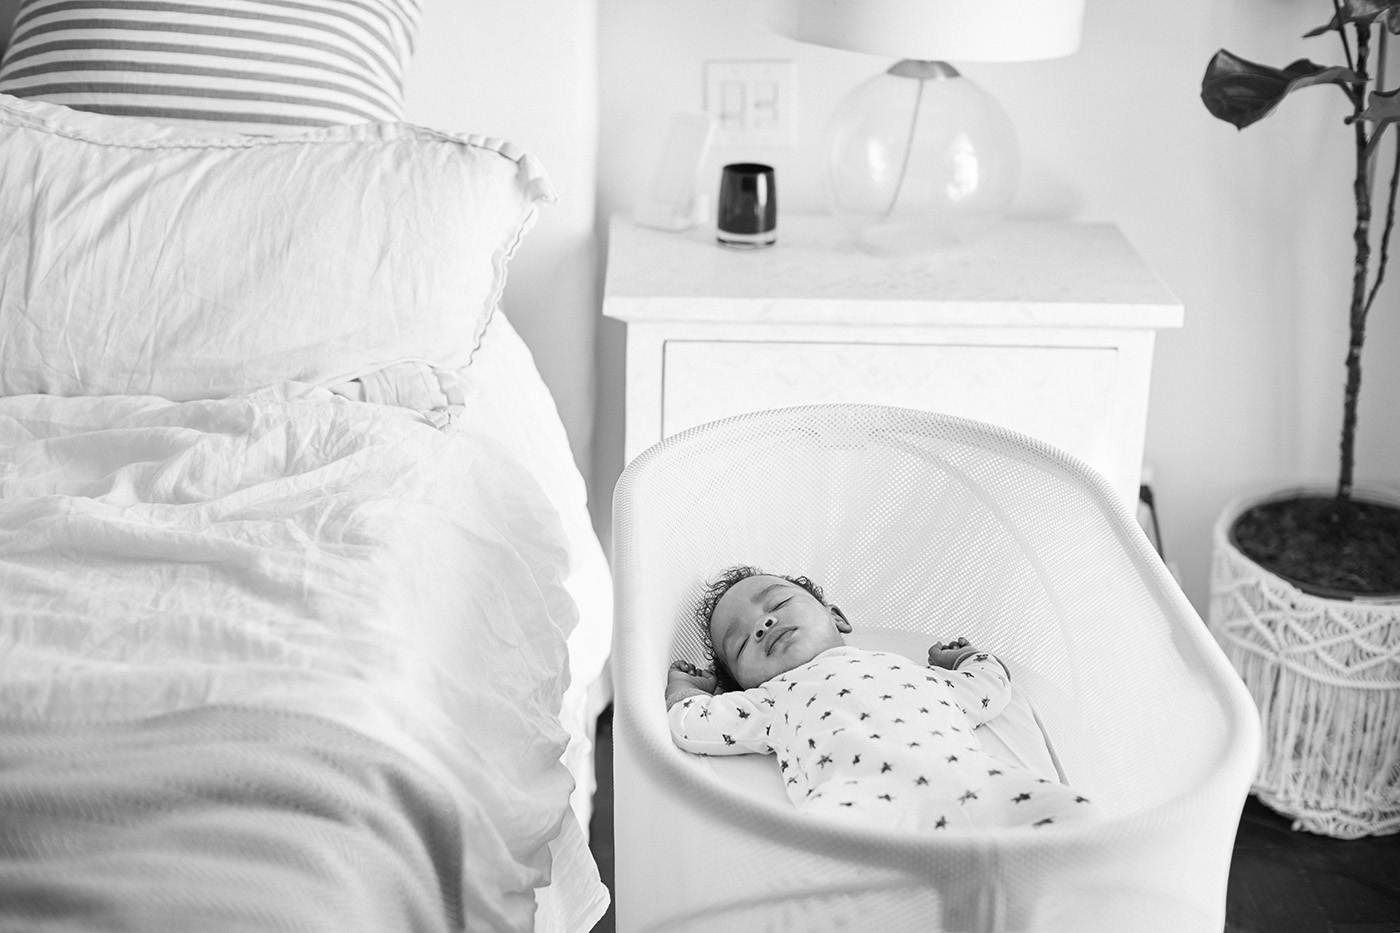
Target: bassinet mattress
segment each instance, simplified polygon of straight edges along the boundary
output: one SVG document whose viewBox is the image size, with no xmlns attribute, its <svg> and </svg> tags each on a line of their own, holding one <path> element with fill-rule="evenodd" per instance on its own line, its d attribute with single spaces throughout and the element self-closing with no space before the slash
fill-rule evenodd
<svg viewBox="0 0 1400 933">
<path fill-rule="evenodd" d="M 347 748 L 371 749 L 366 780 L 395 803 L 368 824 L 440 826 L 435 812 L 455 815 L 461 865 L 445 856 L 455 847 L 380 850 L 382 858 L 453 877 L 468 929 L 530 930 L 535 888 L 548 883 L 551 845 L 573 863 L 589 860 L 568 802 L 573 783 L 560 759 L 568 738 L 558 719 L 567 668 L 565 641 L 578 618 L 568 587 L 569 549 L 557 512 L 525 466 L 468 418 L 453 435 L 431 428 L 413 411 L 347 401 L 319 388 L 287 383 L 228 400 L 173 403 L 150 397 L 0 398 L 0 709 L 6 755 L 66 743 L 77 752 L 86 728 L 94 742 L 148 719 L 222 708 L 241 726 L 285 736 L 266 723 L 294 721 L 314 734 L 329 785 L 347 769 Z M 82 892 L 86 924 L 116 928 L 134 916 L 148 929 L 163 925 L 133 911 L 139 879 L 110 874 L 84 834 L 39 847 L 44 875 Z M 10 759 L 0 777 L 1 822 L 27 831 L 7 837 L 0 865 L 0 927 L 15 924 L 27 909 L 62 903 L 62 898 L 17 899 L 36 867 L 14 857 L 42 806 L 25 790 L 23 763 Z M 323 857 L 315 834 L 303 834 L 300 853 L 267 844 L 255 819 L 224 833 L 183 824 L 184 841 L 210 857 L 238 854 L 248 872 L 271 852 L 306 865 Z M 153 895 L 177 927 L 217 929 L 219 913 L 199 915 L 201 884 L 184 884 L 168 859 L 122 861 L 122 873 L 161 872 Z M 81 791 L 84 831 L 121 826 L 123 797 Z M 177 804 L 203 786 L 171 780 L 169 793 L 145 806 L 149 819 Z M 386 911 L 414 912 L 400 890 L 359 921 L 368 931 Z M 177 774 L 198 751 L 178 755 L 167 727 L 158 753 Z M 223 897 L 258 898 L 258 886 L 236 892 L 240 872 L 228 871 Z M 265 783 L 253 755 L 251 771 L 231 782 L 247 790 Z M 173 863 L 178 872 L 209 864 L 191 856 Z"/>
</svg>

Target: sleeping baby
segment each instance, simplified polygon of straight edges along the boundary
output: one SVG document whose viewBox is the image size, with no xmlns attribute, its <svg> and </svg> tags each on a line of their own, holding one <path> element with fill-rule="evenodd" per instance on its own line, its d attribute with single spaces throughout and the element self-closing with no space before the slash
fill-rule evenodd
<svg viewBox="0 0 1400 933">
<path fill-rule="evenodd" d="M 918 831 L 933 831 L 961 827 L 1018 826 L 1044 827 L 1089 818 L 1096 812 L 1085 796 L 984 751 L 972 729 L 1000 714 L 1010 698 L 1010 677 L 1000 660 L 960 639 L 930 648 L 928 668 L 899 655 L 847 647 L 844 636 L 853 626 L 808 578 L 769 575 L 751 567 L 734 567 L 711 583 L 697 615 L 712 655 L 714 670 L 702 670 L 684 660 L 672 664 L 665 695 L 673 738 L 686 751 L 710 755 L 774 753 L 788 794 L 799 811 Z"/>
</svg>

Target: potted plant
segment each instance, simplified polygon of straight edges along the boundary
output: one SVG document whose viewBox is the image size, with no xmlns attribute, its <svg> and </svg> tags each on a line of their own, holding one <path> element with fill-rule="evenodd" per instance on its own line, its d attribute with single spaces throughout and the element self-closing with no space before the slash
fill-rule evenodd
<svg viewBox="0 0 1400 933">
<path fill-rule="evenodd" d="M 1354 140 L 1354 263 L 1350 294 L 1339 476 L 1334 490 L 1294 489 L 1231 504 L 1216 523 L 1210 616 L 1211 627 L 1255 697 L 1264 726 L 1264 752 L 1254 790 L 1266 804 L 1295 818 L 1294 827 L 1346 838 L 1400 831 L 1400 535 L 1400 498 L 1383 490 L 1358 490 L 1353 483 L 1362 351 L 1368 317 L 1385 276 L 1400 184 L 1400 144 L 1390 171 L 1379 237 L 1373 207 L 1378 146 L 1391 124 L 1400 121 L 1400 89 L 1379 89 L 1390 34 L 1400 34 L 1400 0 L 1332 0 L 1331 19 L 1306 36 L 1336 35 L 1345 64 L 1319 65 L 1302 58 L 1281 69 L 1254 63 L 1222 49 L 1209 62 L 1200 93 L 1209 113 L 1241 129 L 1269 115 L 1288 94 L 1306 87 L 1333 85 L 1349 104 L 1342 121 Z"/>
</svg>

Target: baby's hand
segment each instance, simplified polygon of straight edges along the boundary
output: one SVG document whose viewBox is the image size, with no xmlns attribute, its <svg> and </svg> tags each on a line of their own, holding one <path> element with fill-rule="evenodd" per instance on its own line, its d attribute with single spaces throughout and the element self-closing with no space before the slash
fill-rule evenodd
<svg viewBox="0 0 1400 933">
<path fill-rule="evenodd" d="M 946 643 L 940 643 L 930 647 L 928 654 L 928 665 L 948 669 L 954 669 L 959 661 L 978 652 L 965 637 L 960 637 Z"/>
<path fill-rule="evenodd" d="M 703 670 L 688 661 L 680 660 L 673 662 L 668 673 L 667 692 L 669 698 L 680 688 L 688 687 L 712 695 L 717 687 L 717 676 L 713 670 Z"/>
</svg>

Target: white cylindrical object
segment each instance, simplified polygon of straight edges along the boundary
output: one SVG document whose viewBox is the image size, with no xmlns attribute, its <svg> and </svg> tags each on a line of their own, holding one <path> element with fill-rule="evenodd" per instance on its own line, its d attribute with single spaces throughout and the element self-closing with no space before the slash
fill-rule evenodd
<svg viewBox="0 0 1400 933">
<path fill-rule="evenodd" d="M 1079 48 L 1085 0 L 768 0 L 767 24 L 773 31 L 802 42 L 891 57 L 926 60 L 1006 62 L 1050 59 L 1070 55 Z"/>
</svg>

